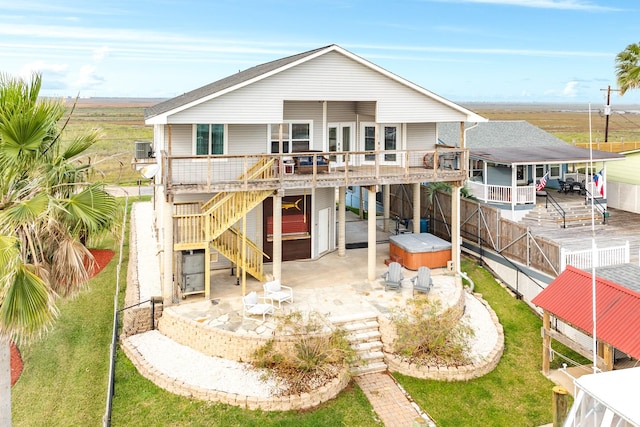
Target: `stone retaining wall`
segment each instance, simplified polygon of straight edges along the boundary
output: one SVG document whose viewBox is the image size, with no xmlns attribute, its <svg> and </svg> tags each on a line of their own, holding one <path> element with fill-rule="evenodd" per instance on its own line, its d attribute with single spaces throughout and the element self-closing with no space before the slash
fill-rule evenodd
<svg viewBox="0 0 640 427">
<path fill-rule="evenodd" d="M 495 346 L 488 356 L 481 360 L 468 365 L 453 367 L 430 365 L 423 365 L 411 364 L 402 360 L 402 358 L 392 353 L 385 351 L 385 360 L 388 366 L 389 370 L 401 373 L 405 375 L 423 379 L 428 379 L 444 381 L 465 381 L 482 376 L 490 372 L 496 367 L 499 362 L 504 350 L 504 334 L 502 326 L 499 322 L 497 316 L 486 301 L 476 294 L 476 297 L 485 305 L 498 332 L 498 340 Z M 392 327 L 391 322 L 387 320 L 385 327 L 387 334 Z M 381 323 L 381 333 L 383 328 Z"/>
<path fill-rule="evenodd" d="M 149 364 L 135 348 L 127 340 L 123 340 L 122 345 L 124 352 L 136 367 L 140 374 L 165 390 L 175 394 L 197 399 L 223 403 L 240 407 L 246 409 L 254 410 L 259 409 L 267 411 L 285 411 L 310 409 L 336 397 L 349 383 L 351 379 L 348 368 L 344 368 L 337 377 L 328 383 L 309 393 L 304 393 L 297 395 L 263 397 L 249 396 L 209 389 L 186 384 L 181 380 L 168 377 Z"/>
</svg>

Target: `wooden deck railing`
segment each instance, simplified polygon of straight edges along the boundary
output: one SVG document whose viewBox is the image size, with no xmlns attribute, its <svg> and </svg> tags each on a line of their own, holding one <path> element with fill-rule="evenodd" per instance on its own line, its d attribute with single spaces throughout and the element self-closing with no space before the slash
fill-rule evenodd
<svg viewBox="0 0 640 427">
<path fill-rule="evenodd" d="M 262 189 L 332 187 L 351 185 L 369 185 L 441 181 L 450 182 L 466 180 L 468 164 L 468 151 L 463 149 L 438 147 L 434 150 L 402 150 L 378 152 L 367 151 L 357 152 L 320 152 L 246 155 L 242 156 L 171 156 L 161 152 L 163 169 L 162 178 L 169 192 L 193 192 L 252 191 Z M 288 158 L 305 159 L 304 166 L 299 162 L 285 166 L 285 162 Z"/>
</svg>

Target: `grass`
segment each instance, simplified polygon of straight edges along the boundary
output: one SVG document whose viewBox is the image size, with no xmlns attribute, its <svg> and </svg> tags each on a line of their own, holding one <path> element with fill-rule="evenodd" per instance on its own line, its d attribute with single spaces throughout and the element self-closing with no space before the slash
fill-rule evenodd
<svg viewBox="0 0 640 427">
<path fill-rule="evenodd" d="M 111 264 L 90 282 L 90 289 L 74 300 L 61 303 L 62 315 L 51 332 L 45 338 L 22 350 L 25 364 L 23 375 L 13 390 L 14 426 L 67 425 L 98 425 L 105 408 L 113 294 L 115 287 L 117 253 Z M 493 279 L 489 273 L 466 259 L 462 268 L 473 278 L 476 292 L 481 292 L 497 313 L 505 331 L 505 353 L 497 368 L 489 374 L 473 381 L 451 383 L 421 380 L 397 374 L 395 376 L 416 402 L 432 416 L 440 427 L 485 425 L 496 426 L 537 426 L 551 421 L 551 390 L 554 385 L 540 373 L 541 357 L 540 319 L 522 302 L 515 299 Z M 313 411 L 287 412 L 250 411 L 227 405 L 199 401 L 177 396 L 163 390 L 141 376 L 122 352 L 117 352 L 116 381 L 112 420 L 113 425 L 201 426 L 374 426 L 379 425 L 363 392 L 354 385 Z M 126 246 L 123 261 L 126 267 L 128 250 Z M 127 273 L 123 269 L 121 281 Z"/>
<path fill-rule="evenodd" d="M 554 384 L 541 374 L 541 344 L 540 329 L 542 325 L 540 318 L 522 301 L 517 300 L 498 284 L 488 272 L 466 258 L 462 270 L 470 274 L 475 284 L 475 292 L 482 293 L 496 313 L 504 328 L 505 340 L 505 349 L 502 359 L 494 371 L 480 378 L 466 382 L 444 382 L 420 380 L 401 375 L 395 375 L 397 379 L 421 407 L 425 409 L 435 420 L 439 427 L 456 426 L 537 426 L 552 422 L 551 403 L 551 391 Z"/>
</svg>

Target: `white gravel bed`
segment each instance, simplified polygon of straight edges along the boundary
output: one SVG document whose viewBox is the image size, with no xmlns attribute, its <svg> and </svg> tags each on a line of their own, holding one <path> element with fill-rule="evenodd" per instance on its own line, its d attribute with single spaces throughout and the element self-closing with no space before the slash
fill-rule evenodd
<svg viewBox="0 0 640 427">
<path fill-rule="evenodd" d="M 217 357 L 210 357 L 188 347 L 175 342 L 155 330 L 127 338 L 150 364 L 168 377 L 181 380 L 188 384 L 207 389 L 239 394 L 244 396 L 267 397 L 275 396 L 280 388 L 274 379 L 266 379 L 266 370 L 259 370 L 247 363 L 241 363 Z M 471 355 L 478 361 L 487 357 L 497 344 L 499 336 L 489 312 L 483 303 L 471 295 L 465 293 L 465 313 L 462 319 L 474 329 L 474 335 L 469 342 Z"/>
<path fill-rule="evenodd" d="M 474 335 L 470 340 L 470 354 L 478 361 L 487 357 L 495 347 L 498 342 L 499 336 L 490 314 L 486 306 L 480 301 L 472 295 L 465 293 L 465 313 L 462 319 L 474 329 Z"/>
<path fill-rule="evenodd" d="M 237 362 L 217 357 L 210 357 L 188 347 L 177 343 L 166 337 L 158 331 L 154 330 L 127 338 L 150 364 L 168 377 L 181 380 L 188 384 L 202 388 L 247 396 L 264 397 L 270 397 L 276 395 L 279 388 L 276 381 L 269 379 L 263 379 L 267 370 L 259 370 L 246 363 Z"/>
</svg>

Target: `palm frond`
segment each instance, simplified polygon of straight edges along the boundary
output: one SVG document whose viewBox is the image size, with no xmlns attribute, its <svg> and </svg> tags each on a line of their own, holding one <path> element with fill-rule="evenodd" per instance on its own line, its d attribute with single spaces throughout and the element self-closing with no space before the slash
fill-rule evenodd
<svg viewBox="0 0 640 427">
<path fill-rule="evenodd" d="M 18 342 L 24 342 L 36 337 L 46 330 L 59 313 L 54 303 L 54 295 L 50 293 L 48 285 L 43 278 L 45 272 L 33 265 L 21 264 L 17 269 L 12 281 L 8 285 L 0 305 L 0 335 L 10 338 Z"/>
<path fill-rule="evenodd" d="M 88 249 L 83 245 L 69 236 L 68 238 L 60 241 L 58 247 L 53 256 L 52 265 L 52 275 L 51 286 L 56 293 L 64 297 L 72 297 L 82 290 L 95 270 L 96 264 L 94 257 Z"/>
</svg>

